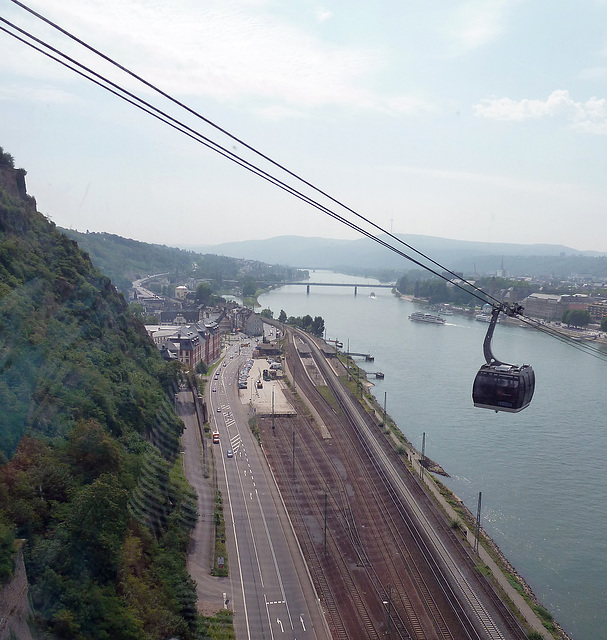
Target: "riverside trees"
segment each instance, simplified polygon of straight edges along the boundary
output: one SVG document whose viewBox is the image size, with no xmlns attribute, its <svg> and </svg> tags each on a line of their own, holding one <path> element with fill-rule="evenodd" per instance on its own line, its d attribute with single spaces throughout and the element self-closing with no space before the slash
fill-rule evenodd
<svg viewBox="0 0 607 640">
<path fill-rule="evenodd" d="M 306 315 L 302 317 L 288 317 L 286 323 L 299 328 L 309 333 L 318 337 L 323 337 L 325 326 L 324 320 L 320 315 L 313 318 L 309 315 Z"/>
<path fill-rule="evenodd" d="M 562 318 L 562 322 L 570 326 L 579 327 L 587 327 L 591 320 L 591 317 L 589 312 L 585 310 L 573 309 L 567 309 L 563 314 Z"/>
</svg>

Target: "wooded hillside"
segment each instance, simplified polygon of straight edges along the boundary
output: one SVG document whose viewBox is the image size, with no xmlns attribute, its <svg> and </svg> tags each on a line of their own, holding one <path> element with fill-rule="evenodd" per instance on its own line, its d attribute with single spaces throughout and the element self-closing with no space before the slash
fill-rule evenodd
<svg viewBox="0 0 607 640">
<path fill-rule="evenodd" d="M 174 413 L 167 393 L 173 393 L 179 376 L 179 365 L 165 365 L 139 322 L 131 316 L 124 298 L 76 245 L 36 210 L 33 198 L 8 196 L 13 167 L 4 165 L 0 182 L 0 463 L 0 583 L 9 579 L 12 571 L 12 539 L 25 538 L 25 559 L 32 601 L 38 626 L 60 638 L 193 638 L 196 634 L 195 588 L 185 569 L 185 553 L 190 529 L 196 518 L 196 498 L 183 479 L 178 450 L 182 424 Z"/>
<path fill-rule="evenodd" d="M 122 291 L 126 291 L 134 279 L 152 274 L 167 273 L 172 282 L 183 283 L 188 277 L 210 280 L 215 293 L 222 291 L 224 281 L 237 281 L 244 278 L 260 280 L 283 281 L 291 281 L 303 278 L 308 275 L 292 267 L 272 265 L 256 260 L 247 260 L 208 253 L 204 254 L 161 245 L 147 243 L 107 233 L 82 233 L 77 231 L 64 229 L 63 232 L 77 242 L 80 248 L 88 253 L 93 263 Z"/>
</svg>

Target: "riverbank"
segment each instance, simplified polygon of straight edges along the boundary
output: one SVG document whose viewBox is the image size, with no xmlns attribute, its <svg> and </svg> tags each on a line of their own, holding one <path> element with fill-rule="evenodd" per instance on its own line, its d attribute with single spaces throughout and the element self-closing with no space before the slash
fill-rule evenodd
<svg viewBox="0 0 607 640">
<path fill-rule="evenodd" d="M 536 392 L 529 408 L 517 414 L 496 413 L 474 408 L 471 399 L 472 384 L 482 358 L 482 344 L 488 326 L 469 316 L 453 314 L 442 327 L 409 322 L 408 315 L 422 308 L 379 288 L 375 299 L 354 294 L 344 288 L 311 290 L 309 296 L 302 287 L 273 291 L 258 300 L 276 316 L 282 308 L 291 316 L 322 315 L 329 336 L 337 336 L 354 351 L 373 353 L 375 360 L 373 366 L 355 358 L 362 369 L 384 371 L 384 381 L 368 376 L 375 386 L 371 391 L 421 452 L 423 431 L 426 435 L 426 454 L 441 464 L 451 477 L 442 479 L 475 513 L 479 491 L 483 495 L 482 525 L 526 579 L 539 598 L 573 638 L 599 638 L 607 626 L 607 610 L 603 607 L 604 575 L 595 559 L 605 556 L 604 532 L 607 527 L 607 513 L 595 496 L 607 489 L 601 454 L 607 447 L 607 431 L 604 427 L 604 407 L 599 390 L 607 385 L 606 363 L 575 347 L 575 342 L 553 339 L 544 332 L 512 330 L 506 326 L 496 327 L 495 348 L 500 355 L 531 363 L 536 373 Z M 315 278 L 338 283 L 351 281 L 340 274 L 316 274 Z M 562 456 L 570 442 L 576 442 L 576 457 Z M 578 474 L 575 460 L 584 459 L 584 474 Z"/>
<path fill-rule="evenodd" d="M 523 328 L 534 328 L 538 330 L 544 329 L 564 338 L 571 339 L 575 341 L 607 344 L 607 334 L 601 331 L 598 325 L 593 325 L 592 328 L 580 328 L 569 326 L 565 326 L 560 322 L 548 321 L 544 319 L 526 316 L 527 322 L 515 317 L 509 317 L 503 314 L 499 320 L 501 324 L 512 326 L 517 326 Z M 475 309 L 446 305 L 445 309 L 454 314 L 472 317 L 480 313 L 480 309 Z M 427 299 L 417 298 L 411 295 L 402 294 L 395 289 L 396 298 L 424 306 L 430 306 Z"/>
<path fill-rule="evenodd" d="M 404 456 L 411 471 L 420 477 L 428 491 L 459 533 L 462 539 L 470 548 L 475 549 L 476 518 L 460 498 L 434 476 L 450 477 L 442 466 L 419 452 L 407 438 L 390 415 L 384 412 L 377 399 L 371 391 L 373 384 L 367 379 L 365 370 L 358 367 L 352 358 L 340 354 L 339 359 L 349 380 L 345 382 L 360 400 L 366 410 L 372 412 L 379 426 L 383 427 L 384 433 L 396 450 Z M 544 607 L 522 575 L 517 571 L 488 533 L 480 525 L 479 530 L 479 557 L 483 564 L 479 569 L 491 578 L 509 605 L 515 607 L 519 614 L 530 626 L 538 637 L 547 640 L 573 640 L 555 620 L 551 613 Z M 353 368 L 357 373 L 352 374 Z"/>
</svg>

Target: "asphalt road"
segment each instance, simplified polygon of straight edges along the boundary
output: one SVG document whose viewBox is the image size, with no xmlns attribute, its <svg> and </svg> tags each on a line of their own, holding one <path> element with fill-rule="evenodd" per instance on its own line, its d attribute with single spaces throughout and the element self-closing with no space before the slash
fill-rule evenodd
<svg viewBox="0 0 607 640">
<path fill-rule="evenodd" d="M 233 613 L 237 639 L 324 639 L 329 637 L 321 609 L 282 502 L 261 450 L 248 425 L 249 407 L 240 401 L 236 382 L 239 368 L 245 361 L 247 354 L 238 355 L 238 347 L 232 347 L 224 359 L 226 365 L 218 368 L 219 380 L 212 379 L 207 394 L 211 427 L 220 433 L 220 444 L 211 445 L 216 464 L 217 480 L 223 499 L 230 572 L 229 578 L 213 579 L 208 574 L 212 562 L 208 535 L 214 535 L 205 525 L 212 525 L 207 515 L 210 502 L 204 497 L 212 495 L 210 488 L 196 486 L 196 455 L 200 459 L 200 447 L 193 439 L 187 422 L 183 441 L 187 478 L 199 493 L 200 522 L 193 536 L 194 552 L 187 565 L 198 585 L 199 598 L 214 600 L 223 604 L 223 593 Z M 178 406 L 181 418 L 193 416 L 182 403 L 180 394 Z M 228 457 L 228 450 L 232 450 L 232 457 Z"/>
</svg>

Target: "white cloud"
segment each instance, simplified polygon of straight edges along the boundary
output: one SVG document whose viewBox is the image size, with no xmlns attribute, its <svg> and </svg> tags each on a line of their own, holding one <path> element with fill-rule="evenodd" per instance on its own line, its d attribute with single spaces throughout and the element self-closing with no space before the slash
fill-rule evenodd
<svg viewBox="0 0 607 640">
<path fill-rule="evenodd" d="M 270 12 L 271 4 L 260 0 L 236 0 L 230 3 L 217 0 L 200 3 L 193 0 L 131 0 L 127 3 L 116 0 L 47 0 L 43 7 L 41 0 L 33 0 L 35 8 L 68 30 L 167 92 L 188 98 L 205 97 L 247 108 L 265 118 L 276 119 L 310 117 L 312 110 L 328 107 L 406 116 L 434 110 L 434 106 L 415 96 L 382 94 L 373 88 L 377 74 L 387 69 L 389 62 L 383 49 L 354 45 L 338 45 L 306 31 L 304 27 Z M 60 47 L 117 82 L 139 92 L 146 92 L 145 88 L 51 30 L 46 36 Z M 48 80 L 48 64 L 22 65 L 18 72 L 21 77 Z M 329 11 L 319 6 L 316 11 L 316 20 L 324 21 L 333 17 Z M 76 79 L 64 70 L 58 80 L 71 83 Z"/>
<path fill-rule="evenodd" d="M 436 112 L 438 109 L 435 104 L 418 97 L 409 95 L 410 96 L 400 96 L 386 97 L 379 100 L 375 108 L 380 111 L 392 114 L 415 115 L 423 113 Z"/>
<path fill-rule="evenodd" d="M 319 23 L 323 23 L 330 19 L 333 15 L 332 12 L 322 7 L 318 7 L 315 12 L 315 18 Z"/>
<path fill-rule="evenodd" d="M 241 103 L 254 98 L 257 106 L 264 102 L 300 110 L 332 105 L 372 109 L 381 99 L 368 88 L 375 74 L 388 64 L 382 51 L 368 47 L 339 45 L 325 41 L 296 24 L 271 13 L 264 3 L 243 0 L 227 3 L 217 0 L 200 3 L 193 0 L 132 0 L 127 3 L 115 0 L 47 0 L 44 4 L 34 0 L 34 6 L 69 30 L 168 92 L 184 96 L 207 96 L 224 102 Z M 317 20 L 326 20 L 331 16 L 327 10 L 318 9 Z M 41 76 L 44 72 L 39 69 L 27 75 Z M 80 50 L 80 57 L 90 58 Z"/>
<path fill-rule="evenodd" d="M 590 133 L 602 135 L 607 135 L 607 100 L 593 97 L 584 103 L 576 103 L 576 113 L 573 125 L 576 129 Z"/>
<path fill-rule="evenodd" d="M 451 36 L 464 51 L 472 50 L 490 43 L 502 35 L 505 29 L 505 25 L 512 9 L 523 0 L 467 0 L 457 10 L 450 20 Z"/>
<path fill-rule="evenodd" d="M 20 101 L 46 103 L 61 104 L 71 103 L 77 100 L 74 95 L 53 87 L 46 87 L 42 86 L 30 87 L 15 84 L 15 85 L 0 86 L 0 101 Z"/>
<path fill-rule="evenodd" d="M 276 120 L 297 119 L 308 118 L 309 114 L 303 111 L 278 105 L 271 105 L 273 106 L 264 107 L 256 110 L 256 113 L 266 120 Z"/>
<path fill-rule="evenodd" d="M 607 134 L 607 100 L 593 97 L 585 102 L 575 102 L 566 90 L 555 90 L 546 100 L 530 99 L 525 99 L 517 101 L 509 98 L 486 99 L 473 106 L 473 112 L 475 116 L 489 119 L 508 121 L 519 121 L 561 116 L 568 120 L 574 128 L 591 133 L 600 134 Z"/>
<path fill-rule="evenodd" d="M 598 67 L 593 67 L 582 70 L 579 74 L 579 76 L 582 80 L 591 81 L 601 81 L 603 82 L 607 80 L 607 67 L 596 66 Z"/>
<path fill-rule="evenodd" d="M 509 98 L 485 99 L 473 107 L 474 114 L 479 117 L 501 120 L 514 120 L 519 121 L 556 115 L 560 112 L 571 109 L 574 103 L 569 97 L 568 90 L 556 90 L 545 101 L 534 99 L 524 99 L 517 101 Z"/>
<path fill-rule="evenodd" d="M 577 192 L 578 186 L 561 181 L 555 182 L 540 180 L 525 179 L 506 175 L 499 175 L 443 169 L 435 169 L 403 165 L 394 165 L 385 168 L 389 170 L 403 174 L 413 175 L 423 179 L 433 180 L 437 183 L 459 183 L 467 185 L 481 185 L 493 189 L 500 189 L 505 191 L 538 194 L 545 196 L 557 193 L 563 196 L 571 196 Z"/>
</svg>

